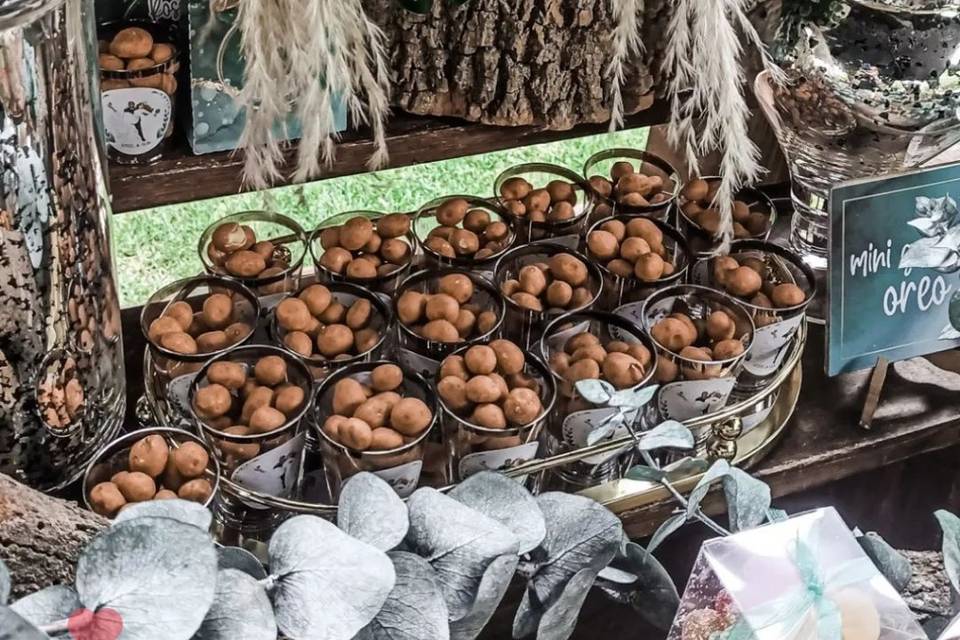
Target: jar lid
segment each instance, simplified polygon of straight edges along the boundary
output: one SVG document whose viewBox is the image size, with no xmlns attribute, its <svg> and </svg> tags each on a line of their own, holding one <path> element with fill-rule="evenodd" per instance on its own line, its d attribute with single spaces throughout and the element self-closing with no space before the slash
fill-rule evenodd
<svg viewBox="0 0 960 640">
<path fill-rule="evenodd" d="M 10 0 L 0 3 L 0 31 L 24 26 L 35 21 L 42 16 L 60 6 L 66 0 Z"/>
</svg>

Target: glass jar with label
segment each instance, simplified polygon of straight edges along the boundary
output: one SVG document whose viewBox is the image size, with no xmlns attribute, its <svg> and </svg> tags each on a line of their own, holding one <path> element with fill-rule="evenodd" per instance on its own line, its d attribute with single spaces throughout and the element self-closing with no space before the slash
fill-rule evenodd
<svg viewBox="0 0 960 640">
<path fill-rule="evenodd" d="M 575 249 L 593 211 L 595 204 L 594 192 L 582 176 L 562 166 L 544 163 L 526 163 L 509 168 L 497 177 L 494 184 L 494 197 L 511 221 L 521 245 L 531 241 L 551 239 Z"/>
<path fill-rule="evenodd" d="M 303 359 L 310 369 L 316 381 L 323 380 L 331 371 L 356 363 L 377 360 L 384 350 L 388 337 L 393 330 L 393 313 L 391 307 L 376 293 L 358 286 L 344 282 L 323 284 L 311 282 L 282 300 L 269 312 L 268 331 L 272 342 Z"/>
<path fill-rule="evenodd" d="M 582 311 L 561 316 L 552 321 L 545 329 L 539 344 L 541 356 L 547 362 L 558 389 L 557 402 L 551 415 L 545 440 L 548 455 L 562 454 L 628 435 L 631 428 L 638 431 L 647 428 L 650 402 L 641 400 L 650 384 L 657 366 L 657 355 L 653 342 L 635 322 L 623 317 L 601 311 Z M 553 469 L 545 483 L 548 487 L 556 484 L 577 490 L 618 477 L 624 456 L 632 448 L 628 445 L 619 450 L 599 454 Z M 577 391 L 576 382 L 586 380 L 600 381 L 607 387 L 635 399 L 635 406 L 592 402 Z"/>
<path fill-rule="evenodd" d="M 411 271 L 416 263 L 418 248 L 416 237 L 412 230 L 412 217 L 404 213 L 387 214 L 371 211 L 348 211 L 331 217 L 321 222 L 311 235 L 309 245 L 319 282 L 348 282 L 382 294 L 387 300 L 394 294 L 402 281 Z"/>
<path fill-rule="evenodd" d="M 303 262 L 307 251 L 307 236 L 301 225 L 291 218 L 276 212 L 255 210 L 235 213 L 220 219 L 207 227 L 201 235 L 198 245 L 199 256 L 206 272 L 239 281 L 256 293 L 264 310 L 270 309 L 288 293 L 299 289 Z"/>
<path fill-rule="evenodd" d="M 740 302 L 720 291 L 697 285 L 679 285 L 661 290 L 648 297 L 640 312 L 640 318 L 656 349 L 658 360 L 654 379 L 661 385 L 657 397 L 657 408 L 661 418 L 683 421 L 719 410 L 727 404 L 754 341 L 755 326 L 749 312 Z M 636 317 L 634 308 L 616 312 L 632 318 Z"/>
<path fill-rule="evenodd" d="M 196 373 L 208 359 L 223 355 L 248 341 L 256 331 L 260 308 L 258 298 L 246 287 L 238 282 L 213 276 L 202 276 L 177 281 L 163 287 L 151 296 L 142 309 L 140 321 L 141 330 L 149 343 L 144 363 L 145 393 L 154 418 L 163 425 L 187 425 L 192 423 L 188 402 L 188 391 Z"/>
<path fill-rule="evenodd" d="M 413 229 L 423 253 L 423 265 L 428 268 L 457 267 L 473 271 L 491 280 L 495 261 L 513 246 L 516 240 L 516 234 L 506 213 L 494 202 L 469 196 L 453 195 L 435 199 L 423 205 L 414 218 Z"/>
<path fill-rule="evenodd" d="M 682 182 L 676 169 L 664 159 L 647 151 L 625 148 L 614 148 L 600 151 L 589 158 L 584 165 L 583 174 L 594 193 L 597 202 L 590 223 L 612 215 L 643 215 L 667 222 L 671 219 L 670 213 L 681 187 Z"/>
<path fill-rule="evenodd" d="M 797 254 L 781 246 L 758 240 L 733 241 L 728 255 L 706 258 L 698 262 L 692 269 L 692 282 L 723 291 L 735 297 L 752 316 L 756 329 L 752 345 L 743 364 L 743 369 L 738 379 L 736 391 L 745 393 L 759 391 L 774 377 L 788 352 L 791 343 L 804 321 L 808 305 L 815 299 L 817 291 L 815 274 L 811 267 Z M 760 290 L 754 291 L 756 281 L 746 289 L 737 277 L 735 270 L 745 267 L 759 274 Z"/>
<path fill-rule="evenodd" d="M 174 129 L 180 55 L 173 26 L 142 21 L 124 21 L 104 24 L 98 30 L 100 49 L 98 60 L 104 129 L 109 159 L 121 164 L 146 164 L 158 160 L 171 147 L 170 142 Z"/>
<path fill-rule="evenodd" d="M 684 281 L 692 259 L 686 240 L 676 228 L 657 219 L 619 214 L 598 221 L 587 231 L 585 252 L 588 257 L 597 264 L 603 275 L 603 290 L 594 308 L 610 312 L 627 303 L 639 304 L 655 290 Z"/>
<path fill-rule="evenodd" d="M 536 242 L 516 247 L 503 256 L 496 265 L 493 282 L 503 298 L 505 306 L 504 335 L 525 349 L 536 349 L 544 326 L 553 319 L 566 313 L 591 308 L 600 297 L 603 286 L 603 277 L 598 265 L 584 255 L 564 245 L 552 242 Z M 542 277 L 537 275 L 536 268 L 542 273 Z"/>
<path fill-rule="evenodd" d="M 350 365 L 331 374 L 318 387 L 312 414 L 311 427 L 313 439 L 320 448 L 326 489 L 325 494 L 333 504 L 337 501 L 343 482 L 356 473 L 365 471 L 373 473 L 390 484 L 401 497 L 409 496 L 420 484 L 422 475 L 436 475 L 435 470 L 425 469 L 428 438 L 437 420 L 438 408 L 435 392 L 421 375 L 405 370 L 390 361 L 377 361 Z M 304 468 L 301 473 L 306 477 L 318 470 Z"/>
<path fill-rule="evenodd" d="M 458 482 L 482 470 L 504 471 L 536 458 L 541 449 L 540 434 L 554 408 L 557 395 L 554 380 L 541 360 L 505 339 L 463 346 L 445 359 L 435 379 L 441 411 L 441 421 L 444 445 L 446 450 L 449 482 Z M 487 398 L 477 394 L 491 393 Z"/>
</svg>

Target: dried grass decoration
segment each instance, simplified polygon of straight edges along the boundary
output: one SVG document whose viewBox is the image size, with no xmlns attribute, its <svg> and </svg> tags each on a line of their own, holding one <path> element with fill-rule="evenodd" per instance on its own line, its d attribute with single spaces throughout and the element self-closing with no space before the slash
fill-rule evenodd
<svg viewBox="0 0 960 640">
<path fill-rule="evenodd" d="M 336 136 L 333 108 L 338 99 L 346 105 L 354 124 L 367 124 L 372 128 L 375 150 L 367 163 L 370 170 L 384 166 L 388 159 L 385 135 L 385 123 L 389 110 L 389 80 L 384 33 L 367 16 L 359 0 L 279 0 L 272 2 L 241 0 L 237 19 L 245 61 L 244 84 L 239 102 L 246 107 L 246 121 L 239 145 L 245 152 L 244 182 L 259 190 L 281 179 L 283 139 L 274 128 L 293 113 L 303 128 L 292 179 L 300 182 L 316 177 L 324 166 L 331 166 L 334 160 Z"/>
<path fill-rule="evenodd" d="M 759 163 L 760 152 L 748 135 L 749 110 L 744 95 L 744 81 L 742 36 L 761 53 L 764 66 L 778 82 L 783 76 L 782 71 L 772 62 L 760 37 L 746 15 L 748 0 L 672 0 L 673 12 L 667 31 L 667 46 L 663 67 L 670 80 L 668 87 L 672 103 L 668 134 L 669 143 L 683 150 L 690 170 L 699 176 L 699 158 L 718 150 L 722 156 L 720 174 L 722 178 L 715 202 L 721 213 L 718 251 L 725 253 L 733 236 L 732 206 L 734 195 L 740 188 L 757 180 L 764 170 Z M 622 125 L 623 110 L 620 86 L 624 78 L 623 63 L 643 51 L 638 29 L 642 23 L 644 0 L 611 0 L 616 25 L 613 36 L 613 56 L 608 72 L 612 82 L 612 129 Z"/>
</svg>

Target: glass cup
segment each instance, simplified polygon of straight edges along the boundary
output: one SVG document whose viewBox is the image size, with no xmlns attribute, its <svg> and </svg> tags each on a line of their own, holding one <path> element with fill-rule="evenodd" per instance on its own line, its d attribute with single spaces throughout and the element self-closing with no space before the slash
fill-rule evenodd
<svg viewBox="0 0 960 640">
<path fill-rule="evenodd" d="M 190 385 L 189 404 L 193 422 L 218 459 L 225 479 L 224 491 L 234 499 L 229 503 L 236 505 L 246 504 L 246 508 L 265 509 L 262 505 L 235 499 L 239 495 L 231 485 L 235 485 L 260 497 L 291 497 L 297 476 L 298 466 L 304 442 L 303 431 L 306 427 L 305 417 L 309 411 L 314 388 L 312 375 L 302 360 L 278 347 L 262 345 L 248 345 L 210 359 L 200 370 Z M 232 406 L 226 417 L 206 419 L 197 414 L 194 401 L 197 392 L 210 384 L 207 375 L 212 365 L 221 362 L 239 363 L 245 370 L 248 380 L 252 379 L 254 366 L 265 356 L 279 356 L 286 364 L 286 379 L 284 384 L 300 387 L 304 393 L 301 405 L 289 413 L 281 425 L 265 433 L 236 433 L 227 430 L 243 424 L 237 415 L 243 402 L 244 389 L 231 389 Z"/>
<path fill-rule="evenodd" d="M 815 274 L 812 268 L 796 253 L 773 243 L 753 240 L 742 240 L 733 243 L 728 257 L 737 261 L 740 266 L 749 266 L 759 272 L 764 283 L 762 291 L 765 299 L 753 297 L 748 299 L 738 297 L 738 301 L 751 315 L 756 328 L 752 345 L 743 364 L 743 369 L 738 379 L 737 392 L 755 392 L 765 387 L 776 374 L 797 332 L 803 323 L 808 305 L 815 299 L 817 291 Z M 724 291 L 723 270 L 717 268 L 721 257 L 713 257 L 699 261 L 692 270 L 692 282 Z M 794 284 L 803 292 L 803 302 L 778 306 L 772 302 L 774 288 L 781 284 Z"/>
<path fill-rule="evenodd" d="M 629 435 L 627 425 L 613 425 L 610 421 L 618 419 L 619 409 L 590 402 L 579 395 L 574 385 L 551 367 L 551 375 L 557 387 L 557 400 L 550 418 L 546 438 L 546 453 L 551 456 L 577 450 L 589 445 Z M 641 380 L 628 389 L 638 390 L 650 384 L 657 366 L 657 354 L 654 343 L 635 322 L 622 316 L 600 311 L 581 311 L 561 316 L 553 320 L 544 330 L 538 347 L 544 362 L 551 363 L 557 354 L 564 353 L 568 341 L 574 336 L 587 332 L 599 338 L 602 346 L 614 341 L 643 345 L 650 359 L 645 366 Z M 563 487 L 579 490 L 618 477 L 631 448 L 628 444 L 622 449 L 593 456 L 550 470 L 554 477 L 546 481 L 548 486 L 559 480 Z M 642 408 L 626 419 L 631 419 L 635 430 L 640 431 L 647 427 L 648 408 Z M 606 429 L 606 435 L 598 438 L 599 429 Z"/>
<path fill-rule="evenodd" d="M 378 266 L 376 275 L 365 277 L 350 275 L 346 270 L 338 271 L 330 268 L 323 263 L 323 257 L 326 252 L 324 232 L 342 225 L 352 218 L 361 217 L 371 219 L 376 230 L 378 220 L 388 215 L 382 212 L 366 211 L 350 211 L 336 215 L 325 220 L 315 229 L 310 238 L 310 249 L 316 269 L 318 281 L 322 283 L 345 282 L 356 284 L 381 294 L 387 299 L 393 296 L 402 281 L 412 271 L 418 248 L 417 240 L 412 228 L 396 239 L 408 245 L 404 264 L 394 264 L 384 260 L 377 251 L 367 252 L 362 249 L 350 252 L 353 258 L 363 255 L 372 255 L 376 258 Z"/>
<path fill-rule="evenodd" d="M 558 165 L 543 163 L 526 163 L 509 168 L 497 177 L 494 185 L 495 199 L 508 216 L 517 234 L 517 244 L 522 245 L 532 241 L 550 239 L 573 248 L 578 247 L 579 237 L 586 225 L 595 204 L 593 191 L 583 177 L 570 170 Z M 559 181 L 570 183 L 572 190 L 573 217 L 560 221 L 535 220 L 528 214 L 518 215 L 511 212 L 511 201 L 503 196 L 502 189 L 507 181 L 512 178 L 522 178 L 532 185 L 534 189 L 545 189 L 550 182 Z"/>
<path fill-rule="evenodd" d="M 176 32 L 172 25 L 142 21 L 120 21 L 102 24 L 97 31 L 101 46 L 98 62 L 104 130 L 109 159 L 120 164 L 147 164 L 157 161 L 172 148 L 178 84 L 176 76 L 180 66 Z"/>
<path fill-rule="evenodd" d="M 416 372 L 428 379 L 432 379 L 442 359 L 462 346 L 486 342 L 500 335 L 505 316 L 505 304 L 497 289 L 486 279 L 476 273 L 457 268 L 423 270 L 411 275 L 401 283 L 393 302 L 394 315 L 397 319 L 397 337 L 396 356 L 402 366 L 407 370 Z M 459 274 L 468 277 L 473 285 L 473 295 L 463 306 L 470 305 L 476 316 L 485 311 L 492 311 L 496 317 L 493 326 L 483 333 L 476 329 L 472 333 L 456 342 L 444 342 L 428 339 L 401 321 L 399 302 L 405 292 L 414 291 L 426 294 L 439 293 L 439 279 L 452 274 Z"/>
<path fill-rule="evenodd" d="M 144 362 L 144 374 L 148 400 L 155 419 L 165 425 L 188 425 L 192 422 L 187 393 L 195 374 L 208 359 L 223 355 L 250 340 L 256 329 L 261 307 L 257 297 L 242 283 L 215 276 L 199 276 L 177 281 L 162 287 L 150 297 L 142 309 L 140 320 L 141 330 L 148 343 L 148 355 Z M 183 353 L 164 344 L 155 331 L 151 334 L 151 327 L 156 320 L 180 307 L 180 302 L 188 304 L 195 320 L 186 331 L 193 337 L 197 352 Z M 229 323 L 223 328 L 208 332 L 203 319 L 203 306 L 208 297 L 216 293 L 225 294 L 231 299 L 232 307 Z M 209 333 L 215 340 L 200 339 Z"/>
<path fill-rule="evenodd" d="M 421 375 L 404 370 L 403 382 L 396 391 L 403 397 L 414 397 L 424 402 L 432 413 L 430 424 L 418 435 L 404 438 L 403 446 L 388 450 L 354 449 L 334 439 L 323 428 L 324 423 L 333 413 L 333 399 L 334 387 L 341 379 L 352 378 L 365 385 L 369 385 L 373 369 L 384 364 L 395 364 L 387 361 L 377 361 L 354 364 L 334 372 L 323 381 L 318 388 L 314 404 L 311 426 L 313 440 L 319 445 L 323 463 L 323 472 L 326 483 L 326 494 L 332 503 L 336 503 L 343 483 L 350 477 L 361 471 L 371 472 L 390 484 L 401 497 L 408 497 L 417 487 L 424 469 L 427 439 L 436 423 L 439 410 L 434 390 Z M 320 471 L 306 468 L 301 472 L 305 478 Z"/>
<path fill-rule="evenodd" d="M 612 148 L 595 153 L 585 163 L 583 173 L 595 195 L 597 204 L 591 217 L 591 223 L 614 214 L 645 215 L 665 222 L 669 221 L 671 207 L 675 203 L 683 183 L 676 169 L 666 160 L 652 153 L 636 149 L 622 148 Z M 648 204 L 635 203 L 631 204 L 629 198 L 619 197 L 615 183 L 612 179 L 614 165 L 620 163 L 629 163 L 633 168 L 633 172 L 661 180 L 659 191 L 644 199 Z"/>
<path fill-rule="evenodd" d="M 371 316 L 365 328 L 374 330 L 379 337 L 367 348 L 357 353 L 329 359 L 317 352 L 307 355 L 296 351 L 285 341 L 288 332 L 279 325 L 276 315 L 276 307 L 269 313 L 268 330 L 271 341 L 277 346 L 304 360 L 314 376 L 315 381 L 319 382 L 336 369 L 360 362 L 367 362 L 378 359 L 385 348 L 385 344 L 392 329 L 393 315 L 392 308 L 373 292 L 352 284 L 340 282 L 323 285 L 331 292 L 332 302 L 337 302 L 347 309 L 356 301 L 362 299 L 369 301 L 371 308 Z M 288 297 L 298 297 L 303 290 L 316 283 L 310 283 Z M 316 334 L 312 334 L 311 341 L 315 350 Z"/>
<path fill-rule="evenodd" d="M 771 199 L 761 191 L 750 187 L 744 187 L 737 192 L 735 200 L 747 205 L 742 214 L 737 210 L 734 211 L 734 239 L 743 239 L 766 240 L 777 221 L 777 210 Z M 714 236 L 718 227 L 713 226 L 720 220 L 708 220 L 702 216 L 703 207 L 696 202 L 688 200 L 685 196 L 687 189 L 683 189 L 677 202 L 678 220 L 694 255 L 703 256 L 711 253 L 719 246 Z M 706 177 L 702 179 L 711 186 L 706 202 L 712 201 L 721 179 L 717 177 Z M 760 214 L 766 220 L 762 224 L 756 219 L 748 217 L 754 214 Z"/>
<path fill-rule="evenodd" d="M 593 253 L 587 245 L 585 249 L 588 258 L 592 261 L 596 262 L 603 276 L 603 288 L 596 305 L 599 310 L 611 311 L 625 304 L 631 303 L 638 304 L 656 290 L 682 282 L 685 278 L 692 260 L 690 250 L 682 234 L 674 227 L 658 219 L 642 216 L 652 222 L 662 233 L 666 260 L 673 268 L 672 273 L 665 275 L 653 282 L 642 281 L 634 275 L 619 275 L 608 268 L 609 259 L 605 262 Z M 596 221 L 586 234 L 587 239 L 593 231 L 600 230 L 606 222 L 617 221 L 627 225 L 632 218 L 641 217 L 620 214 Z"/>
<path fill-rule="evenodd" d="M 491 278 L 496 261 L 515 244 L 516 234 L 512 226 L 510 217 L 494 202 L 469 196 L 454 195 L 435 199 L 423 205 L 418 211 L 413 222 L 413 230 L 423 254 L 423 265 L 428 268 L 458 267 Z M 481 229 L 483 220 L 479 224 L 470 220 L 469 213 L 475 211 L 483 212 L 490 223 L 502 222 L 507 225 L 503 235 L 496 233 L 495 237 L 484 240 L 491 245 L 496 245 L 484 252 L 483 247 L 477 252 L 451 256 L 440 254 L 439 247 L 431 246 L 430 238 L 444 229 L 463 229 L 467 224 L 483 240 L 485 232 Z M 437 219 L 437 209 L 444 203 L 454 199 L 462 199 L 469 205 L 468 217 L 454 225 L 442 225 Z"/>
<path fill-rule="evenodd" d="M 736 384 L 738 376 L 753 344 L 755 327 L 750 314 L 740 302 L 724 293 L 706 287 L 694 285 L 679 285 L 661 290 L 648 297 L 637 318 L 635 307 L 616 312 L 641 323 L 654 344 L 658 357 L 657 369 L 653 378 L 661 385 L 657 398 L 657 406 L 662 419 L 686 420 L 716 411 L 726 405 Z M 709 314 L 723 310 L 734 324 L 733 338 L 741 341 L 744 347 L 743 352 L 734 357 L 704 361 L 683 356 L 669 349 L 657 340 L 654 326 L 661 320 L 673 314 L 685 314 L 698 328 L 699 333 L 703 333 Z"/>
<path fill-rule="evenodd" d="M 199 255 L 206 272 L 239 281 L 248 287 L 260 297 L 264 311 L 271 308 L 287 293 L 298 290 L 303 262 L 307 249 L 307 236 L 301 225 L 291 218 L 279 213 L 268 211 L 246 211 L 229 215 L 208 226 L 201 235 L 198 246 Z M 253 258 L 254 266 L 250 266 L 251 260 L 230 259 L 240 251 L 226 253 L 217 248 L 216 232 L 228 225 L 238 225 L 247 232 L 248 240 L 240 245 L 249 245 L 243 257 L 250 258 L 249 251 L 260 254 L 261 262 Z M 249 236 L 251 232 L 256 243 L 251 245 Z M 262 264 L 267 266 L 257 271 Z M 228 241 L 235 242 L 235 237 Z"/>
<path fill-rule="evenodd" d="M 164 427 L 150 427 L 125 434 L 107 444 L 94 455 L 85 472 L 82 483 L 83 504 L 89 509 L 94 510 L 90 501 L 90 492 L 98 483 L 110 481 L 116 473 L 129 471 L 129 456 L 131 447 L 140 440 L 152 435 L 159 435 L 164 439 L 171 451 L 188 442 L 194 443 L 202 447 L 208 453 L 208 461 L 206 469 L 198 478 L 204 478 L 209 484 L 209 495 L 201 502 L 204 506 L 211 507 L 220 486 L 220 466 L 216 457 L 205 442 L 192 433 L 179 429 Z M 175 491 L 180 487 L 167 486 L 163 484 L 165 474 L 161 473 L 155 479 L 158 490 L 162 488 Z"/>
<path fill-rule="evenodd" d="M 535 349 L 541 330 L 547 322 L 559 315 L 592 307 L 600 297 L 603 286 L 603 276 L 598 265 L 582 254 L 568 248 L 563 245 L 551 242 L 538 242 L 516 247 L 500 258 L 495 267 L 494 282 L 506 308 L 504 324 L 504 335 L 514 341 L 524 350 Z M 511 279 L 518 279 L 520 270 L 526 266 L 545 262 L 551 257 L 560 253 L 567 253 L 577 258 L 587 266 L 588 278 L 584 285 L 592 295 L 588 302 L 574 309 L 564 309 L 546 308 L 541 311 L 532 310 L 521 306 L 507 296 L 503 296 L 501 292 L 504 282 Z"/>
<path fill-rule="evenodd" d="M 522 373 L 535 382 L 543 410 L 537 418 L 528 424 L 500 429 L 486 428 L 471 422 L 469 416 L 464 416 L 451 409 L 438 394 L 441 416 L 440 420 L 447 459 L 447 477 L 449 482 L 459 482 L 480 471 L 487 470 L 503 471 L 536 458 L 540 447 L 539 437 L 552 412 L 557 397 L 556 386 L 546 365 L 538 358 L 527 352 Z M 472 345 L 465 345 L 452 354 L 462 356 Z"/>
</svg>

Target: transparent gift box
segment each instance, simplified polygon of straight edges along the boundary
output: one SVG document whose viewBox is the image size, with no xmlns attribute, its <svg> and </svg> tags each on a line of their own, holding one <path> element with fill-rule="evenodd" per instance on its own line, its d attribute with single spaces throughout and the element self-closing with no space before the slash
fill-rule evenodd
<svg viewBox="0 0 960 640">
<path fill-rule="evenodd" d="M 702 546 L 667 640 L 921 640 L 927 637 L 906 604 L 863 551 L 849 528 L 834 509 L 830 507 L 800 514 L 791 518 L 729 536 L 708 541 Z"/>
</svg>

